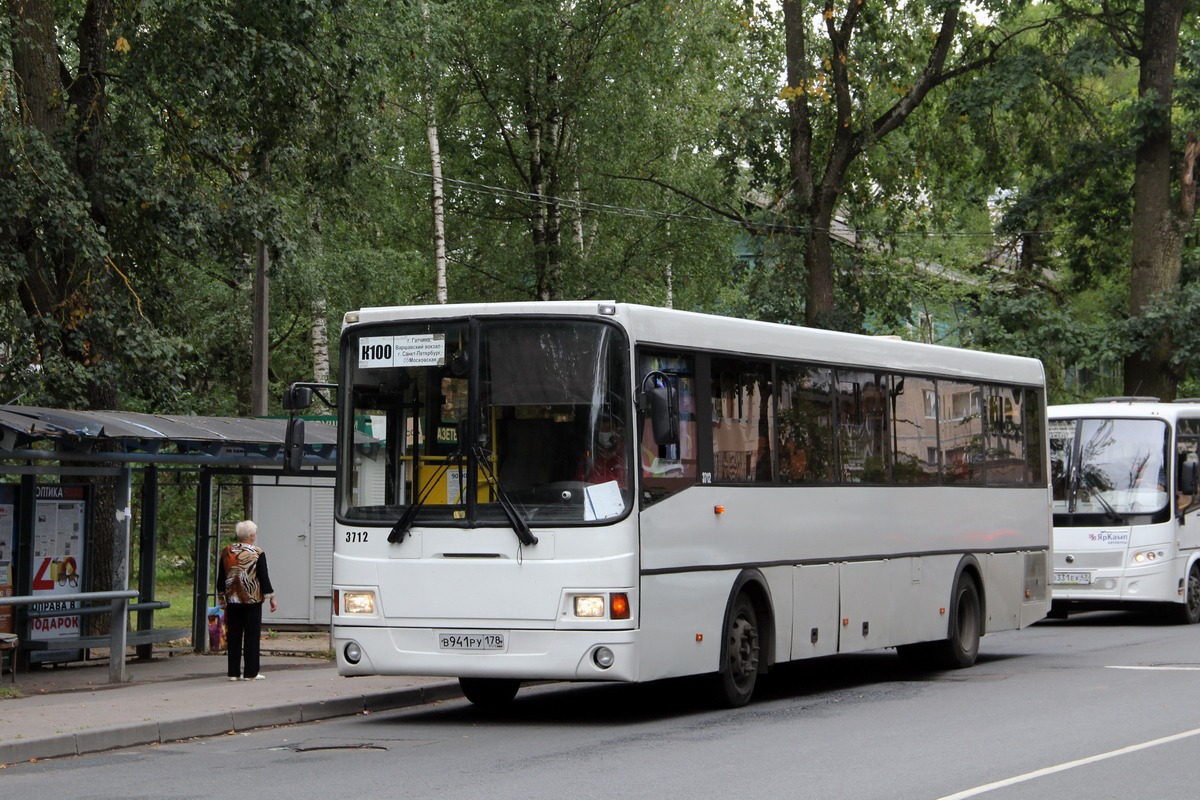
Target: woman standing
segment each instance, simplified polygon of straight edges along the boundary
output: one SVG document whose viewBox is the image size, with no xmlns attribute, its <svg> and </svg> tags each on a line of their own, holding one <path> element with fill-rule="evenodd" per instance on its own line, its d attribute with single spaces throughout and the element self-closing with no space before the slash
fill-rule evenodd
<svg viewBox="0 0 1200 800">
<path fill-rule="evenodd" d="M 228 675 L 230 681 L 264 679 L 260 672 L 260 641 L 262 622 L 262 604 L 268 596 L 272 614 L 276 611 L 277 603 L 269 576 L 265 552 L 255 544 L 257 527 L 253 521 L 243 520 L 235 526 L 237 541 L 223 548 L 219 560 L 217 579 L 217 594 L 219 606 L 224 607 L 227 629 Z M 242 671 L 243 655 L 245 664 Z"/>
</svg>

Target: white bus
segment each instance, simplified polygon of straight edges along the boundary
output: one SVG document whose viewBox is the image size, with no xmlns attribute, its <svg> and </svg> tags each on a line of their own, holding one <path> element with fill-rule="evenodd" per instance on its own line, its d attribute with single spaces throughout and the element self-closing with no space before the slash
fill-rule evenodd
<svg viewBox="0 0 1200 800">
<path fill-rule="evenodd" d="M 1200 402 L 1161 403 L 1154 398 L 1110 398 L 1093 403 L 1049 407 L 1051 469 L 1054 512 L 1052 615 L 1064 619 L 1071 610 L 1123 607 L 1158 603 L 1178 621 L 1189 624 L 1200 622 L 1200 519 L 1197 492 L 1197 452 L 1200 447 Z"/>
<path fill-rule="evenodd" d="M 1020 628 L 1044 617 L 1049 607 L 1050 520 L 1043 369 L 1036 360 L 603 301 L 367 308 L 346 314 L 342 334 L 332 632 L 340 674 L 457 676 L 466 697 L 479 705 L 508 703 L 523 680 L 642 681 L 706 674 L 718 703 L 734 707 L 749 701 L 759 675 L 778 662 L 895 646 L 905 655 L 954 667 L 972 665 L 983 633 Z"/>
</svg>

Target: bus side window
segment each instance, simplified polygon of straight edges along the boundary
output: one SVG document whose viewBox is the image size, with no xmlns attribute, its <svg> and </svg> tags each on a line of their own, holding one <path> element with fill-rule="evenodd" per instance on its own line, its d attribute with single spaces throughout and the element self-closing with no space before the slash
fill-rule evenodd
<svg viewBox="0 0 1200 800">
<path fill-rule="evenodd" d="M 712 363 L 712 411 L 714 483 L 771 483 L 774 477 L 773 441 L 774 437 L 773 389 L 771 383 L 771 368 L 769 364 L 735 359 L 714 359 Z"/>
<path fill-rule="evenodd" d="M 1200 467 L 1197 463 L 1200 459 L 1200 419 L 1191 419 L 1183 418 L 1178 421 L 1176 453 L 1176 478 L 1177 482 L 1176 505 L 1176 512 L 1196 510 L 1190 507 L 1195 502 L 1197 486 L 1187 486 L 1185 476 L 1191 471 L 1200 471 Z"/>
<path fill-rule="evenodd" d="M 796 365 L 781 365 L 778 370 L 779 380 L 778 419 L 780 478 L 784 483 L 831 483 L 834 479 L 834 423 L 832 385 L 832 370 L 827 367 Z"/>
<path fill-rule="evenodd" d="M 939 439 L 944 482 L 956 484 L 982 484 L 983 450 L 983 423 L 982 390 L 979 384 L 942 380 L 937 381 L 938 390 Z"/>
<path fill-rule="evenodd" d="M 984 480 L 989 485 L 1020 486 L 1026 484 L 1026 442 L 1023 406 L 1024 393 L 1018 388 L 1003 386 L 985 386 L 984 391 L 986 411 L 982 455 L 986 470 Z"/>
<path fill-rule="evenodd" d="M 654 438 L 652 422 L 648 415 L 643 419 L 639 442 L 642 501 L 644 507 L 695 484 L 697 479 L 696 425 L 696 378 L 693 356 L 680 354 L 642 353 L 638 360 L 638 379 L 652 372 L 663 372 L 675 385 L 679 394 L 679 443 L 675 445 L 659 445 Z"/>
<path fill-rule="evenodd" d="M 888 384 L 887 377 L 878 373 L 864 371 L 838 370 L 836 374 L 837 410 L 837 436 L 841 483 L 885 484 L 890 482 L 890 449 L 888 440 L 889 420 Z"/>
<path fill-rule="evenodd" d="M 937 442 L 937 388 L 934 379 L 908 375 L 892 375 L 889 393 L 893 443 L 893 478 L 896 483 L 909 484 L 930 484 L 939 482 L 940 463 Z"/>
</svg>

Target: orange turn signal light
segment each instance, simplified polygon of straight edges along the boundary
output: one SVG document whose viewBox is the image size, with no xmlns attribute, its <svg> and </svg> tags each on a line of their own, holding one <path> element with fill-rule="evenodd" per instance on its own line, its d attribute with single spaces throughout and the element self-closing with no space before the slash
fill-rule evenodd
<svg viewBox="0 0 1200 800">
<path fill-rule="evenodd" d="M 630 608 L 627 594 L 623 593 L 613 593 L 610 597 L 610 615 L 612 619 L 630 619 Z"/>
</svg>

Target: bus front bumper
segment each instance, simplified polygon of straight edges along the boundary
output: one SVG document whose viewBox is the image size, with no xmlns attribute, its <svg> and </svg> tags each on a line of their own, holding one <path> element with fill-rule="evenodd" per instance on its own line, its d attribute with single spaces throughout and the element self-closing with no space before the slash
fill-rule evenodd
<svg viewBox="0 0 1200 800">
<path fill-rule="evenodd" d="M 501 630 L 445 628 L 408 628 L 333 626 L 333 639 L 339 674 L 345 676 L 388 675 L 499 678 L 528 680 L 636 681 L 638 676 L 636 630 L 580 631 L 558 630 Z M 503 647 L 498 649 L 494 634 L 503 634 Z M 482 649 L 460 649 L 473 646 Z"/>
<path fill-rule="evenodd" d="M 1181 567 L 1172 560 L 1165 560 L 1154 565 L 1125 569 L 1095 569 L 1087 572 L 1089 582 L 1085 584 L 1073 583 L 1069 584 L 1053 583 L 1051 587 L 1053 601 L 1097 602 L 1180 602 L 1182 598 L 1178 583 Z M 1063 573 L 1065 569 L 1058 567 L 1054 572 Z"/>
</svg>

